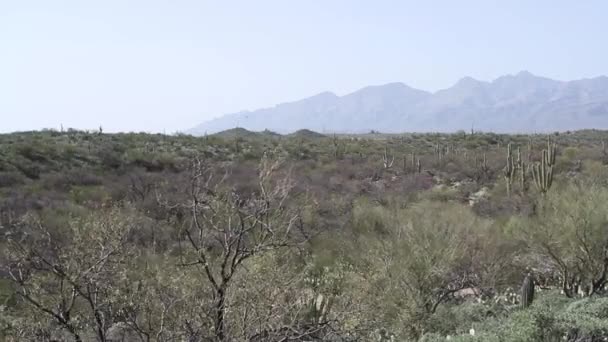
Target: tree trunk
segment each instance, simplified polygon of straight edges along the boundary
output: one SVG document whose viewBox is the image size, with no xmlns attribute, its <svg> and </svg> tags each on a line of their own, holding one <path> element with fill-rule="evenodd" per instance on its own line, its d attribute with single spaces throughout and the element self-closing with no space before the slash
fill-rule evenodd
<svg viewBox="0 0 608 342">
<path fill-rule="evenodd" d="M 215 319 L 215 333 L 218 341 L 225 341 L 225 327 L 224 323 L 225 313 L 225 307 L 226 293 L 225 288 L 222 287 L 217 290 L 216 316 Z"/>
</svg>

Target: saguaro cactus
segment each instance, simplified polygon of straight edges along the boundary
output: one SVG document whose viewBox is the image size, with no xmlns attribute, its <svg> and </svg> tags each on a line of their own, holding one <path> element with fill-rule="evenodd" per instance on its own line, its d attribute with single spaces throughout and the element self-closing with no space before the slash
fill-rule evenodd
<svg viewBox="0 0 608 342">
<path fill-rule="evenodd" d="M 337 160 L 342 159 L 344 151 L 344 147 L 335 133 L 332 138 L 332 142 L 334 151 L 333 150 L 334 156 L 334 158 Z"/>
<path fill-rule="evenodd" d="M 450 153 L 450 150 L 449 145 L 445 146 L 445 147 L 438 143 L 437 143 L 435 147 L 435 154 L 438 162 L 440 163 L 444 161 L 449 153 Z"/>
<path fill-rule="evenodd" d="M 533 277 L 529 272 L 524 279 L 521 289 L 521 299 L 520 303 L 522 308 L 526 308 L 530 306 L 532 303 L 534 299 L 534 286 L 535 286 Z"/>
<path fill-rule="evenodd" d="M 386 146 L 384 152 L 383 157 L 382 155 L 383 165 L 384 169 L 388 169 L 392 167 L 395 159 L 394 155 L 389 156 L 388 146 Z"/>
<path fill-rule="evenodd" d="M 478 158 L 476 153 L 475 158 L 475 166 L 480 168 L 479 169 L 484 173 L 487 173 L 489 170 L 487 163 L 487 156 L 485 152 L 484 152 L 481 160 L 480 165 L 478 165 L 479 163 Z"/>
<path fill-rule="evenodd" d="M 521 152 L 520 148 L 518 148 L 517 153 L 517 159 L 516 164 L 520 174 L 520 180 L 519 178 L 520 183 L 520 187 L 523 194 L 527 189 L 526 178 L 526 167 L 525 169 L 526 164 L 523 161 L 521 157 Z"/>
<path fill-rule="evenodd" d="M 535 184 L 538 190 L 544 195 L 550 188 L 552 184 L 553 180 L 553 168 L 555 164 L 556 144 L 548 140 L 547 145 L 547 149 L 542 151 L 542 157 L 540 162 L 535 163 L 532 167 L 532 173 Z"/>
<path fill-rule="evenodd" d="M 317 297 L 312 299 L 309 305 L 310 309 L 310 318 L 312 322 L 316 324 L 320 324 L 326 322 L 330 310 L 332 305 L 332 300 L 326 297 L 321 294 L 320 293 Z"/>
<path fill-rule="evenodd" d="M 511 194 L 511 192 L 513 180 L 516 172 L 516 166 L 512 153 L 512 147 L 510 142 L 507 147 L 507 158 L 506 165 L 503 171 L 504 173 L 504 177 L 506 182 L 507 194 L 509 197 Z"/>
</svg>

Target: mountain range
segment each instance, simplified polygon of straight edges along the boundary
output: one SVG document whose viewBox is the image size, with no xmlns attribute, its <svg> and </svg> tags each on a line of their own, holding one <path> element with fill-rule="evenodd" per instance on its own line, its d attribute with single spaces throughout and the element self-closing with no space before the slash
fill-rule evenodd
<svg viewBox="0 0 608 342">
<path fill-rule="evenodd" d="M 415 89 L 402 83 L 392 83 L 376 86 L 369 86 L 343 96 L 338 96 L 330 92 L 325 92 L 298 101 L 280 104 L 273 107 L 224 115 L 192 128 L 189 133 L 196 135 L 209 134 L 232 128 L 239 127 L 255 131 L 269 130 L 281 133 L 287 133 L 302 129 L 328 133 L 366 133 L 373 130 L 385 133 L 414 132 L 451 132 L 471 129 L 506 133 L 521 132 L 547 132 L 594 128 L 599 129 L 608 129 L 608 76 L 570 81 L 559 81 L 533 75 L 529 72 L 523 71 L 513 75 L 506 75 L 489 82 L 476 80 L 470 77 L 463 78 L 450 88 L 432 92 Z"/>
</svg>

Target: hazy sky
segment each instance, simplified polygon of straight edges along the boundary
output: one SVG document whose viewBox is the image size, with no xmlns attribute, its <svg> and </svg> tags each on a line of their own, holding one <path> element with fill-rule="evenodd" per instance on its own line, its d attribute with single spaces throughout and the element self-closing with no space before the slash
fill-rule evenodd
<svg viewBox="0 0 608 342">
<path fill-rule="evenodd" d="M 93 129 L 101 125 L 108 131 L 167 131 L 185 130 L 207 119 L 225 113 L 270 106 L 329 90 L 341 95 L 367 85 L 400 81 L 417 88 L 432 90 L 448 87 L 465 75 L 486 80 L 525 69 L 535 74 L 567 80 L 608 74 L 608 48 L 606 44 L 608 1 L 536 0 L 423 1 L 285 0 L 202 1 L 106 0 L 100 1 L 0 0 L 0 128 L 2 132 L 64 126 Z"/>
</svg>

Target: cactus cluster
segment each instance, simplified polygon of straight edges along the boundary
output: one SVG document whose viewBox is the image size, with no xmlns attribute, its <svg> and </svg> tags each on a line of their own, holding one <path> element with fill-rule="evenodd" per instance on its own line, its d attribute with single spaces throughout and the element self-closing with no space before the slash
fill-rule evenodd
<svg viewBox="0 0 608 342">
<path fill-rule="evenodd" d="M 521 157 L 521 151 L 518 147 L 517 154 L 517 160 L 513 156 L 511 142 L 507 146 L 507 163 L 503 171 L 507 189 L 507 193 L 510 197 L 512 191 L 512 187 L 516 174 L 519 173 L 519 182 L 522 193 L 526 190 L 526 175 L 525 164 Z"/>
<path fill-rule="evenodd" d="M 434 150 L 436 158 L 438 162 L 441 162 L 445 160 L 447 156 L 454 152 L 454 147 L 449 145 L 443 146 L 438 143 L 435 146 Z"/>
<path fill-rule="evenodd" d="M 422 168 L 420 160 L 413 151 L 410 155 L 410 161 L 412 173 L 413 172 L 421 173 Z M 405 154 L 403 157 L 403 173 L 407 172 L 407 157 Z"/>
<path fill-rule="evenodd" d="M 392 167 L 394 163 L 394 159 L 395 159 L 394 155 L 389 155 L 389 153 L 388 146 L 385 146 L 385 148 L 383 156 L 382 155 L 383 165 L 384 169 L 388 169 Z"/>
<path fill-rule="evenodd" d="M 556 144 L 551 142 L 550 138 L 547 143 L 547 149 L 542 150 L 542 157 L 540 162 L 535 163 L 532 167 L 532 173 L 535 184 L 537 188 L 543 195 L 547 193 L 551 186 L 553 181 L 553 170 L 555 163 L 556 148 Z"/>
</svg>

